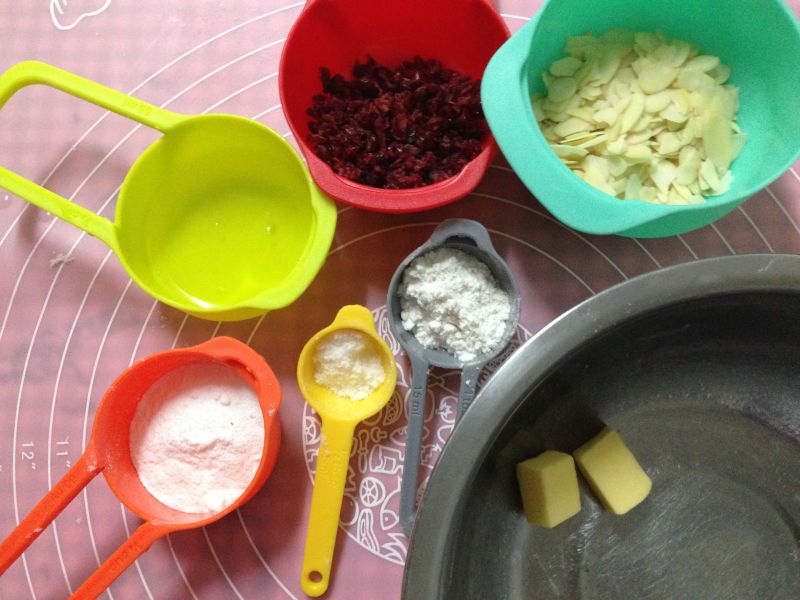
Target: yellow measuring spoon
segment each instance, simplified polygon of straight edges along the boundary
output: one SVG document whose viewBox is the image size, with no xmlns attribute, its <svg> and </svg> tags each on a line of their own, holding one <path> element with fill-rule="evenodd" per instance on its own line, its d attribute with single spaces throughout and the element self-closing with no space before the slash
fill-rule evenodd
<svg viewBox="0 0 800 600">
<path fill-rule="evenodd" d="M 297 377 L 301 392 L 309 404 L 320 415 L 322 427 L 301 577 L 301 586 L 305 594 L 319 597 L 328 587 L 343 495 L 355 427 L 361 421 L 379 412 L 389 402 L 396 385 L 396 364 L 391 350 L 377 333 L 371 313 L 367 308 L 357 305 L 348 305 L 339 310 L 333 322 L 313 336 L 305 345 L 298 360 Z M 314 357 L 318 344 L 329 335 L 344 329 L 364 333 L 381 360 L 385 374 L 384 381 L 365 398 L 357 400 L 338 395 L 315 381 Z"/>
</svg>

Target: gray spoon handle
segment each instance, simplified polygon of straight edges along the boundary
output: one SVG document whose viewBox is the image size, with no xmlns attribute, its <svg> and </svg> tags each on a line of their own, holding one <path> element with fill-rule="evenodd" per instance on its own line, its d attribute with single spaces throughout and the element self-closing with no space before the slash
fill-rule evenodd
<svg viewBox="0 0 800 600">
<path fill-rule="evenodd" d="M 484 364 L 483 363 L 465 365 L 462 370 L 457 408 L 456 423 L 461 418 L 474 399 L 476 394 L 477 381 Z"/>
<path fill-rule="evenodd" d="M 413 372 L 408 411 L 407 432 L 400 500 L 400 521 L 405 534 L 410 537 L 415 517 L 416 509 L 417 482 L 419 469 L 426 399 L 427 395 L 428 364 L 425 360 L 411 355 L 411 362 Z"/>
</svg>

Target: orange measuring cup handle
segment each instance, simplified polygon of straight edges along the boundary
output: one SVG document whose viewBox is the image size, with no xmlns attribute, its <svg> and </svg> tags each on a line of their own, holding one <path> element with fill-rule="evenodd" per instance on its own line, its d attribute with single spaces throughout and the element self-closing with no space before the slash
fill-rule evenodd
<svg viewBox="0 0 800 600">
<path fill-rule="evenodd" d="M 0 576 L 20 556 L 54 519 L 78 494 L 96 476 L 104 469 L 105 464 L 98 461 L 92 441 L 76 463 L 36 505 L 24 519 L 0 545 Z M 152 543 L 176 527 L 145 521 L 78 589 L 70 598 L 83 600 L 97 597 L 141 554 L 149 548 Z"/>
<path fill-rule="evenodd" d="M 121 574 L 143 553 L 159 538 L 171 532 L 174 528 L 164 525 L 145 521 L 70 597 L 71 600 L 87 600 L 96 598 L 102 594 L 113 582 Z"/>
<path fill-rule="evenodd" d="M 105 467 L 97 461 L 91 445 L 75 464 L 39 502 L 0 545 L 0 576 L 4 573 L 7 569 L 43 531 L 52 521 L 99 472 Z"/>
</svg>

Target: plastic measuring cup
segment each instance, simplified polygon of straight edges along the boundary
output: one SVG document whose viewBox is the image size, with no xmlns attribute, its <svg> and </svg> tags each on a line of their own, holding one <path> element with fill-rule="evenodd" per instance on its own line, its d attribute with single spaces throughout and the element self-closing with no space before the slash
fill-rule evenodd
<svg viewBox="0 0 800 600">
<path fill-rule="evenodd" d="M 388 190 L 362 185 L 337 175 L 307 144 L 309 118 L 306 112 L 311 105 L 312 97 L 322 91 L 319 69 L 326 66 L 334 74 L 350 75 L 356 61 L 363 62 L 370 56 L 383 65 L 395 66 L 418 55 L 427 59 L 439 59 L 443 65 L 480 80 L 490 57 L 511 34 L 490 0 L 405 0 L 401 2 L 366 2 L 362 0 L 310 0 L 295 22 L 285 42 L 279 69 L 279 90 L 285 114 L 314 179 L 325 192 L 338 201 L 369 210 L 392 213 L 421 211 L 443 205 L 464 197 L 477 186 L 497 152 L 495 141 L 487 134 L 482 152 L 457 175 L 435 184 L 412 189 Z"/>
<path fill-rule="evenodd" d="M 45 84 L 89 101 L 165 133 L 136 160 L 123 182 L 112 222 L 0 166 L 0 187 L 80 228 L 104 242 L 113 250 L 132 279 L 146 292 L 168 305 L 200 317 L 218 320 L 241 320 L 290 304 L 306 289 L 325 260 L 336 223 L 336 206 L 313 183 L 299 156 L 280 135 L 252 119 L 231 115 L 185 115 L 171 112 L 46 64 L 37 62 L 22 62 L 0 75 L 0 107 L 19 89 L 30 84 Z"/>
<path fill-rule="evenodd" d="M 505 348 L 517 329 L 520 311 L 520 294 L 510 269 L 494 249 L 487 231 L 479 222 L 465 219 L 450 219 L 442 222 L 427 241 L 408 256 L 395 271 L 390 283 L 387 296 L 387 303 L 391 330 L 405 350 L 412 364 L 412 379 L 403 472 L 400 501 L 400 521 L 406 535 L 410 536 L 415 516 L 417 485 L 427 391 L 428 370 L 430 365 L 450 369 L 462 369 L 457 408 L 457 419 L 461 417 L 475 397 L 478 377 L 485 364 Z M 467 362 L 463 362 L 442 349 L 425 348 L 412 333 L 404 328 L 402 322 L 399 289 L 404 271 L 418 257 L 438 248 L 453 248 L 474 256 L 488 267 L 501 289 L 507 293 L 511 304 L 511 310 L 501 339 L 492 350 Z"/>
<path fill-rule="evenodd" d="M 555 217 L 571 228 L 593 234 L 613 234 L 631 237 L 656 237 L 676 235 L 698 228 L 723 217 L 786 171 L 800 156 L 800 121 L 797 117 L 797 98 L 800 93 L 800 24 L 784 0 L 745 2 L 738 0 L 653 0 L 646 2 L 631 0 L 607 0 L 599 3 L 582 0 L 548 0 L 537 14 L 501 47 L 486 68 L 481 91 L 485 116 L 508 162 L 526 186 Z M 615 28 L 654 32 L 699 45 L 700 53 L 718 56 L 731 70 L 730 83 L 739 88 L 738 124 L 749 137 L 741 154 L 731 165 L 733 180 L 729 191 L 722 195 L 706 198 L 706 202 L 688 205 L 666 205 L 633 200 L 620 201 L 586 183 L 563 164 L 543 136 L 531 106 L 531 94 L 545 91 L 541 75 L 556 60 L 563 57 L 567 38 L 591 32 L 598 35 Z"/>
<path fill-rule="evenodd" d="M 141 554 L 157 539 L 173 531 L 203 526 L 223 517 L 251 498 L 263 485 L 274 467 L 280 443 L 280 427 L 277 413 L 281 398 L 280 386 L 272 371 L 260 355 L 241 342 L 228 337 L 218 337 L 194 347 L 171 350 L 152 355 L 133 365 L 120 375 L 106 392 L 97 410 L 90 439 L 80 458 L 0 545 L 0 576 L 91 480 L 101 472 L 117 498 L 145 522 L 74 592 L 72 599 L 96 598 Z M 185 513 L 166 506 L 151 495 L 142 485 L 130 456 L 130 425 L 142 395 L 160 378 L 174 369 L 198 362 L 224 363 L 234 369 L 252 386 L 258 397 L 264 419 L 265 435 L 262 457 L 254 477 L 239 498 L 229 506 L 216 513 Z"/>
<path fill-rule="evenodd" d="M 314 335 L 305 345 L 298 360 L 297 377 L 300 390 L 309 404 L 319 415 L 322 421 L 322 426 L 301 576 L 301 587 L 308 596 L 320 596 L 328 588 L 335 544 L 354 431 L 357 424 L 380 411 L 389 402 L 396 385 L 396 364 L 392 352 L 376 331 L 372 315 L 367 308 L 357 305 L 349 305 L 340 309 L 332 323 Z M 380 357 L 385 373 L 385 380 L 366 398 L 357 400 L 339 396 L 314 380 L 314 356 L 318 343 L 331 333 L 343 330 L 353 330 L 365 334 Z"/>
</svg>

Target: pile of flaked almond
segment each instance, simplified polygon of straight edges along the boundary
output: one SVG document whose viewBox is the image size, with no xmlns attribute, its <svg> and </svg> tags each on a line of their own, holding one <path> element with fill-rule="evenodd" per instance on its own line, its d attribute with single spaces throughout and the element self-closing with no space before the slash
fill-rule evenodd
<svg viewBox="0 0 800 600">
<path fill-rule="evenodd" d="M 668 204 L 687 204 L 703 202 L 706 196 L 720 195 L 728 191 L 733 178 L 729 169 L 748 139 L 735 122 L 738 105 L 738 88 L 726 83 L 731 71 L 718 57 L 700 54 L 696 46 L 681 40 L 671 40 L 658 33 L 639 33 L 618 29 L 597 37 L 590 34 L 569 38 L 566 44 L 566 57 L 556 61 L 542 76 L 547 89 L 547 96 L 534 95 L 533 110 L 544 136 L 565 164 L 588 183 L 613 197 Z"/>
</svg>

